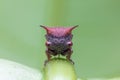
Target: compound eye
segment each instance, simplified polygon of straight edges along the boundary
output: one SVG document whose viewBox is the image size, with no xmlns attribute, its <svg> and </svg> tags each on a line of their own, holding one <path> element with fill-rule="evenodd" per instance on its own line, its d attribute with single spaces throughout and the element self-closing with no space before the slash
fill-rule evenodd
<svg viewBox="0 0 120 80">
<path fill-rule="evenodd" d="M 51 44 L 52 43 L 47 41 L 46 44 L 46 46 L 50 46 Z"/>
<path fill-rule="evenodd" d="M 66 45 L 72 46 L 73 44 L 71 41 L 66 43 L 68 44 Z"/>
</svg>

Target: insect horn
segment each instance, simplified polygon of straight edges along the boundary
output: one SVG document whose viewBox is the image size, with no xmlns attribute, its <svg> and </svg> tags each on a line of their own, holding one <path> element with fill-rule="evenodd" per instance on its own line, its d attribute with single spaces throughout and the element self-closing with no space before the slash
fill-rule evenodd
<svg viewBox="0 0 120 80">
<path fill-rule="evenodd" d="M 73 32 L 71 31 L 80 25 L 77 25 L 69 28 L 68 28 L 67 32 L 69 33 Z"/>
<path fill-rule="evenodd" d="M 41 27 L 48 31 L 48 28 L 46 26 L 40 25 L 40 27 Z"/>
<path fill-rule="evenodd" d="M 48 27 L 41 25 L 39 26 L 43 28 L 47 31 L 48 34 L 50 31 L 50 29 Z"/>
<path fill-rule="evenodd" d="M 77 26 L 73 26 L 70 30 L 71 31 L 75 28 L 79 26 L 80 25 L 75 25 Z"/>
</svg>

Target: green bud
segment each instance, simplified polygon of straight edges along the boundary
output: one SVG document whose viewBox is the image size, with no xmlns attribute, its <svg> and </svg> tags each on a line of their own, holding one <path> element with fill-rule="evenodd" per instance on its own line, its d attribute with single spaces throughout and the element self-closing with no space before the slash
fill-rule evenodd
<svg viewBox="0 0 120 80">
<path fill-rule="evenodd" d="M 75 72 L 74 65 L 69 61 L 65 59 L 57 58 L 53 58 L 55 59 L 50 60 L 46 65 L 44 68 L 44 80 L 77 80 L 77 77 Z"/>
</svg>

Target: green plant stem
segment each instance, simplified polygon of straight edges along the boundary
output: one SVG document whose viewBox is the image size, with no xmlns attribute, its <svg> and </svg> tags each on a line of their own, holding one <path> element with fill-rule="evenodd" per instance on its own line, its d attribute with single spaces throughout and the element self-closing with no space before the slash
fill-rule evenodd
<svg viewBox="0 0 120 80">
<path fill-rule="evenodd" d="M 77 77 L 75 71 L 74 66 L 71 62 L 66 60 L 66 59 L 59 58 L 55 58 L 55 59 L 50 60 L 46 65 L 44 68 L 44 80 L 77 80 Z"/>
</svg>

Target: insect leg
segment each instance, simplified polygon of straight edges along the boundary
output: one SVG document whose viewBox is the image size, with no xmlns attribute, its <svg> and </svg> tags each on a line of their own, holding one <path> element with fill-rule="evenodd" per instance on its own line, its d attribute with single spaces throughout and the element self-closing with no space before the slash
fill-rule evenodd
<svg viewBox="0 0 120 80">
<path fill-rule="evenodd" d="M 50 61 L 51 57 L 51 54 L 49 53 L 49 49 L 46 49 L 46 51 L 47 61 L 46 59 L 44 64 L 45 66 L 47 62 Z"/>
<path fill-rule="evenodd" d="M 71 50 L 70 48 L 67 53 L 67 54 L 66 58 L 74 64 L 75 63 L 71 60 L 73 59 L 70 59 L 73 52 L 72 48 Z"/>
</svg>

